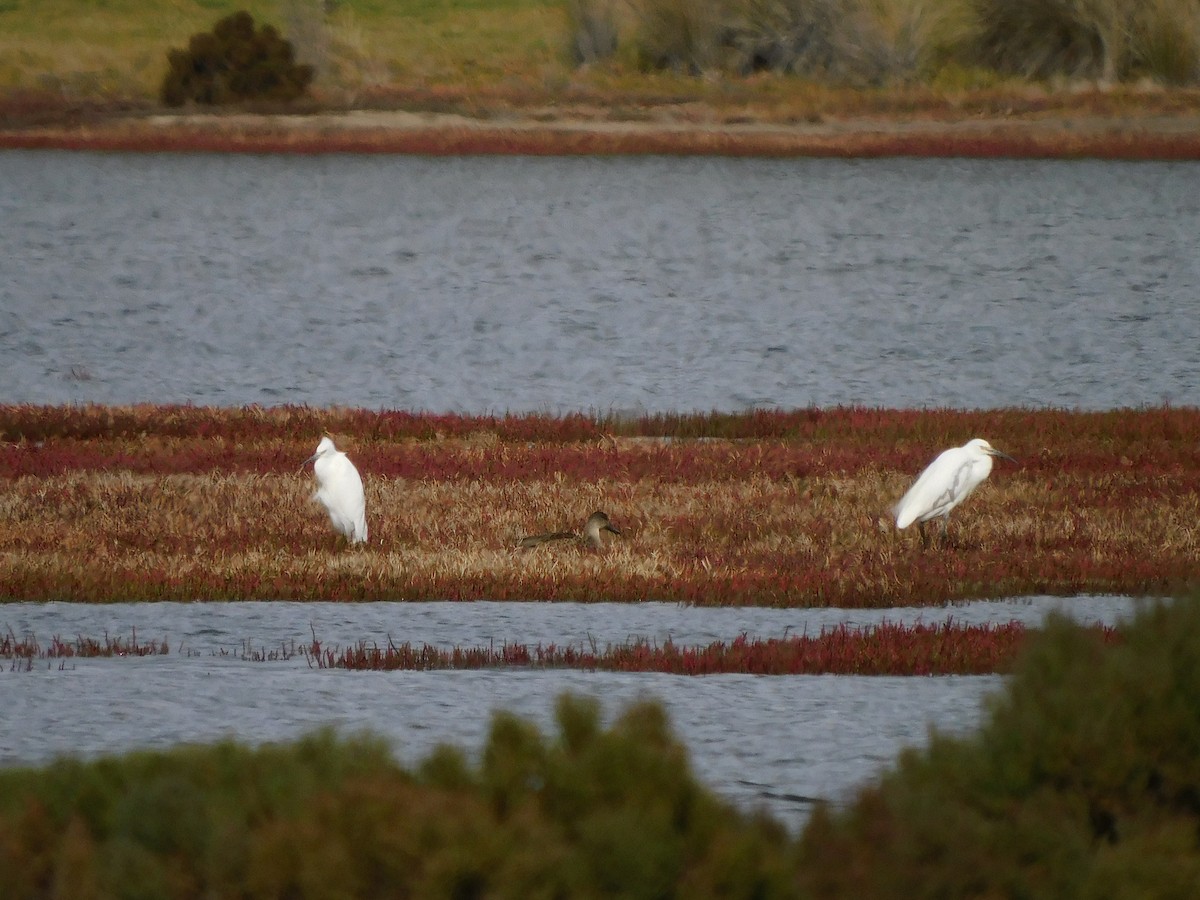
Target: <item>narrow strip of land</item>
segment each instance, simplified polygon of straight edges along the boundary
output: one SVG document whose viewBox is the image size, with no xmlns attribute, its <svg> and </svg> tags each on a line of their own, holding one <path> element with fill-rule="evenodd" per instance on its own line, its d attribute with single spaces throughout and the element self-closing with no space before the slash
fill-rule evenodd
<svg viewBox="0 0 1200 900">
<path fill-rule="evenodd" d="M 584 417 L 506 419 L 298 409 L 68 408 L 0 407 L 0 573 L 0 595 L 9 599 L 103 601 L 172 599 L 669 601 L 709 605 L 885 607 L 1026 594 L 1167 594 L 1194 584 L 1200 561 L 1200 410 L 1167 408 L 1118 412 L 813 410 L 605 422 Z M 976 435 L 988 437 L 1020 462 L 998 464 L 991 478 L 951 516 L 948 545 L 925 548 L 913 530 L 897 532 L 888 510 L 935 453 Z M 341 549 L 312 493 L 312 475 L 299 472 L 324 424 L 365 477 L 370 545 Z M 606 511 L 620 530 L 600 553 L 571 540 L 520 550 L 522 535 L 576 528 L 597 508 Z"/>
<path fill-rule="evenodd" d="M 83 121 L 0 128 L 0 147 L 162 152 L 375 153 L 447 155 L 476 154 L 574 155 L 654 154 L 786 157 L 875 157 L 894 156 L 1155 159 L 1200 159 L 1200 114 L 1063 114 L 864 116 L 795 121 L 660 110 L 640 119 L 612 118 L 594 109 L 548 108 L 502 112 L 476 117 L 453 113 L 390 110 L 251 115 L 247 113 L 109 116 Z"/>
</svg>

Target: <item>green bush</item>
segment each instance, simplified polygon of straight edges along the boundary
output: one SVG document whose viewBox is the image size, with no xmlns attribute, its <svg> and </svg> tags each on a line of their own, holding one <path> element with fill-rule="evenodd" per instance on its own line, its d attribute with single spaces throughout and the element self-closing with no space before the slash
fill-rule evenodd
<svg viewBox="0 0 1200 900">
<path fill-rule="evenodd" d="M 969 738 L 934 737 L 928 749 L 911 752 L 842 812 L 820 806 L 798 842 L 767 818 L 740 814 L 698 784 L 660 706 L 634 705 L 605 729 L 596 702 L 566 696 L 559 701 L 555 738 L 508 714 L 496 716 L 478 765 L 454 748 L 439 748 L 411 772 L 398 766 L 381 740 L 317 734 L 293 744 L 250 749 L 229 743 L 87 762 L 64 760 L 38 770 L 0 769 L 0 897 L 357 898 L 361 897 L 940 898 L 1020 896 L 1029 898 L 1192 897 L 1200 880 L 1200 596 L 1143 611 L 1112 646 L 1093 632 L 1057 619 L 1032 641 L 1004 693 L 991 702 L 987 723 Z"/>
<path fill-rule="evenodd" d="M 256 29 L 252 16 L 243 10 L 219 20 L 210 32 L 193 35 L 186 49 L 171 49 L 168 53 L 169 68 L 160 91 L 162 102 L 170 106 L 179 106 L 189 102 L 207 105 L 229 104 L 255 100 L 287 102 L 304 95 L 313 77 L 313 67 L 296 63 L 291 43 L 281 37 L 272 25 L 264 25 Z"/>
<path fill-rule="evenodd" d="M 1146 611 L 1125 631 L 1123 644 L 1105 648 L 1097 636 L 1062 621 L 1054 621 L 1027 651 L 1005 694 L 992 703 L 989 720 L 976 735 L 963 739 L 937 737 L 926 751 L 905 753 L 895 771 L 870 788 L 844 814 L 819 809 L 803 836 L 801 869 L 807 889 L 816 897 L 1194 897 L 1200 876 L 1200 597 Z"/>
<path fill-rule="evenodd" d="M 550 741 L 531 725 L 510 715 L 497 715 L 478 767 L 451 748 L 439 749 L 412 773 L 401 768 L 376 738 L 340 739 L 325 732 L 288 745 L 250 749 L 229 743 L 88 762 L 61 761 L 39 770 L 0 770 L 0 896 L 5 898 L 216 897 L 372 898 L 377 897 L 784 897 L 793 894 L 792 844 L 780 826 L 763 818 L 743 816 L 698 785 L 661 709 L 651 705 L 633 706 L 605 730 L 594 702 L 564 697 L 558 708 L 559 737 Z"/>
</svg>

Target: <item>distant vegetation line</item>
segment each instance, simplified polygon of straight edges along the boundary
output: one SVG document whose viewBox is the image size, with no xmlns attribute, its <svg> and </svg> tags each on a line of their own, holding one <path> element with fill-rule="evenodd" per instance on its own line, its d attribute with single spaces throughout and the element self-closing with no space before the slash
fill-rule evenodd
<svg viewBox="0 0 1200 900">
<path fill-rule="evenodd" d="M 722 105 L 746 103 L 818 110 L 824 103 L 860 103 L 825 93 L 825 88 L 901 90 L 900 105 L 913 84 L 941 92 L 987 92 L 1024 83 L 1082 80 L 1108 85 L 1147 79 L 1165 86 L 1193 86 L 1200 78 L 1200 7 L 1192 0 L 782 0 L 488 0 L 468 6 L 363 0 L 207 0 L 203 3 L 119 0 L 80 8 L 73 0 L 14 0 L 0 5 L 0 111 L 19 112 L 22 101 L 123 101 L 146 105 L 159 95 L 169 56 L 223 17 L 242 10 L 278 30 L 313 74 L 312 93 L 319 101 L 351 106 L 386 99 L 436 108 L 440 103 L 465 112 L 572 98 L 604 104 L 617 113 L 621 106 L 695 99 Z"/>
</svg>

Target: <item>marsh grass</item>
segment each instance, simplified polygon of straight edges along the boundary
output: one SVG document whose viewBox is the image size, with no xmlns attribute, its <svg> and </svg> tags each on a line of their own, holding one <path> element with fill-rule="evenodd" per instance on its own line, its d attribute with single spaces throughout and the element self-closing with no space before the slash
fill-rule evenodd
<svg viewBox="0 0 1200 900">
<path fill-rule="evenodd" d="M 833 627 L 817 633 L 760 639 L 743 634 L 730 641 L 718 641 L 702 646 L 681 646 L 668 639 L 662 644 L 640 639 L 607 646 L 509 643 L 444 648 L 426 644 L 363 641 L 346 646 L 324 644 L 314 630 L 311 642 L 286 642 L 270 647 L 243 641 L 240 647 L 219 647 L 201 651 L 181 645 L 179 654 L 188 657 L 204 656 L 262 663 L 305 660 L 310 668 L 364 671 L 514 669 L 574 669 L 594 671 L 649 672 L 696 676 L 729 673 L 768 675 L 822 674 L 905 675 L 989 674 L 1008 671 L 1030 634 L 1020 623 L 962 626 L 949 621 L 936 625 L 883 623 L 869 628 Z M 139 641 L 135 631 L 130 638 L 77 636 L 66 640 L 55 634 L 45 645 L 32 635 L 18 636 L 11 631 L 0 638 L 0 660 L 8 660 L 12 671 L 32 671 L 32 662 L 97 658 L 134 658 L 171 653 L 167 640 Z M 1099 628 L 1106 641 L 1118 639 L 1115 628 Z"/>
<path fill-rule="evenodd" d="M 17 660 L 45 660 L 79 658 L 140 657 L 169 654 L 169 645 L 165 640 L 155 641 L 139 641 L 135 630 L 126 638 L 105 634 L 102 639 L 79 635 L 73 640 L 54 635 L 47 644 L 43 644 L 31 635 L 18 636 L 10 629 L 7 634 L 0 636 L 0 659 Z"/>
<path fill-rule="evenodd" d="M 364 671 L 413 671 L 502 669 L 573 669 L 594 671 L 649 672 L 696 676 L 729 673 L 766 675 L 833 674 L 910 676 L 914 675 L 989 674 L 1007 671 L 1031 634 L 1020 624 L 962 626 L 949 621 L 938 625 L 886 623 L 863 629 L 840 626 L 815 633 L 763 639 L 745 636 L 696 647 L 637 640 L 607 646 L 509 643 L 444 648 L 426 644 L 363 641 L 347 646 L 325 644 L 314 631 L 312 642 L 286 642 L 270 647 L 243 641 L 240 647 L 220 647 L 201 651 L 180 646 L 179 654 L 265 663 L 304 659 L 310 668 Z M 168 642 L 104 637 L 100 639 L 79 635 L 71 641 L 55 636 L 44 645 L 30 634 L 19 638 L 12 633 L 0 638 L 0 660 L 9 660 L 11 671 L 31 671 L 33 662 L 93 658 L 133 658 L 170 653 Z M 1117 640 L 1115 628 L 1098 629 L 1107 641 Z"/>
<path fill-rule="evenodd" d="M 1200 560 L 1199 411 L 1170 409 L 1074 414 L 1057 411 L 905 412 L 860 409 L 617 421 L 581 417 L 504 419 L 374 414 L 357 411 L 11 407 L 0 410 L 0 557 L 5 598 L 98 601 L 145 599 L 370 599 L 659 600 L 719 605 L 894 606 L 1032 593 L 1170 593 L 1194 581 Z M 896 533 L 887 511 L 937 451 L 983 433 L 1021 462 L 1003 465 L 951 518 L 949 547 L 925 551 L 915 533 Z M 340 550 L 321 511 L 311 500 L 312 475 L 298 472 L 324 423 L 364 474 L 372 542 L 360 550 Z M 523 535 L 578 527 L 594 509 L 606 510 L 623 533 L 598 553 L 568 542 L 514 550 Z"/>
<path fill-rule="evenodd" d="M 580 646 L 505 644 L 501 646 L 441 648 L 390 642 L 385 646 L 363 642 L 347 648 L 323 647 L 317 641 L 302 650 L 314 667 L 373 671 L 505 668 L 572 669 L 702 675 L 729 673 L 768 675 L 823 674 L 881 675 L 949 675 L 988 674 L 1007 671 L 1029 635 L 1020 624 L 969 626 L 884 623 L 871 629 L 856 629 L 840 626 L 817 634 L 767 639 L 750 639 L 743 635 L 729 642 L 716 642 L 700 647 L 680 647 L 669 641 L 661 645 L 641 640 L 599 649 Z M 1115 629 L 1098 629 L 1106 640 L 1117 640 Z"/>
</svg>

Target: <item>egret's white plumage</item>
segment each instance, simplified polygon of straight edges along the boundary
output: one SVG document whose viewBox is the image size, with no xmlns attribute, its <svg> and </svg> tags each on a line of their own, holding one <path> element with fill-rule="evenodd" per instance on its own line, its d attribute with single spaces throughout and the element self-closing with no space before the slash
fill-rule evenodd
<svg viewBox="0 0 1200 900">
<path fill-rule="evenodd" d="M 326 436 L 320 440 L 315 452 L 305 463 L 313 462 L 318 488 L 312 497 L 325 507 L 335 530 L 342 535 L 352 544 L 366 542 L 369 536 L 365 516 L 365 496 L 360 475 L 345 453 L 338 450 L 330 438 Z"/>
<path fill-rule="evenodd" d="M 933 519 L 940 518 L 943 534 L 950 512 L 966 498 L 992 471 L 994 456 L 1013 460 L 1010 456 L 994 448 L 985 440 L 976 438 L 962 446 L 945 450 L 925 469 L 901 500 L 893 507 L 897 528 L 904 529 L 915 521 L 920 526 Z"/>
</svg>

